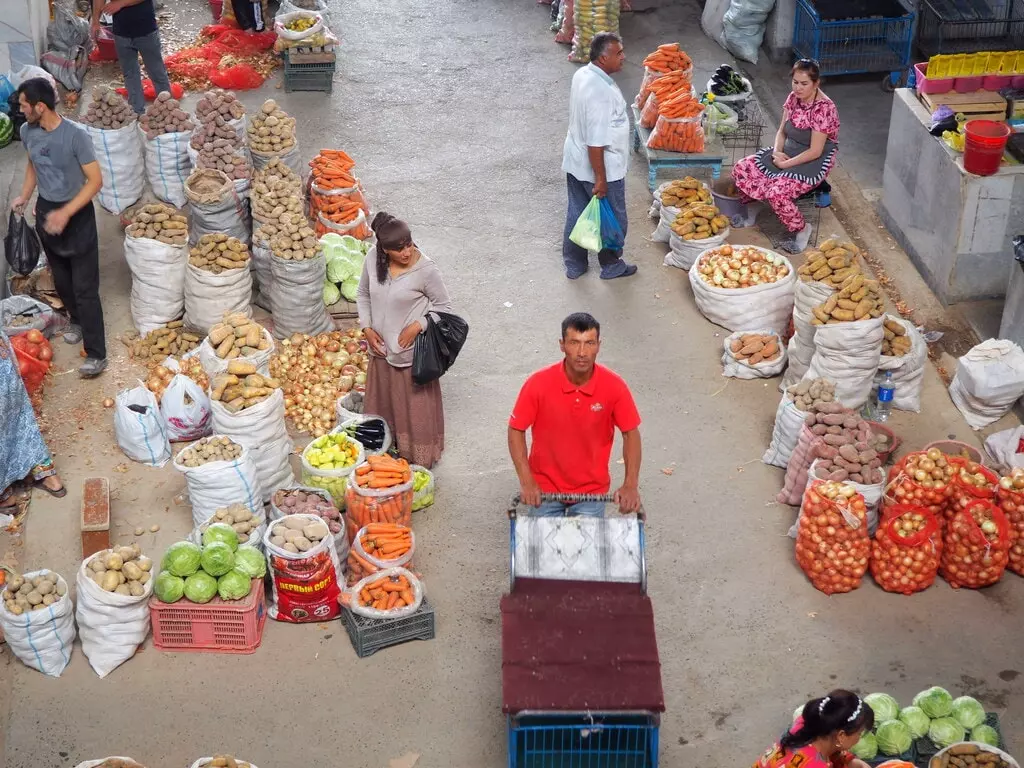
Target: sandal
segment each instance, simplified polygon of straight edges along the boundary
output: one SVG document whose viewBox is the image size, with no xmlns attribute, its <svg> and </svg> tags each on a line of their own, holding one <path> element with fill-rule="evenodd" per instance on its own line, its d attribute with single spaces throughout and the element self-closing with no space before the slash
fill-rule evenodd
<svg viewBox="0 0 1024 768">
<path fill-rule="evenodd" d="M 34 487 L 42 490 L 57 498 L 64 498 L 67 494 L 67 489 L 62 484 L 60 488 L 55 490 L 48 487 L 44 484 L 45 477 L 43 480 L 35 481 L 33 484 Z"/>
</svg>

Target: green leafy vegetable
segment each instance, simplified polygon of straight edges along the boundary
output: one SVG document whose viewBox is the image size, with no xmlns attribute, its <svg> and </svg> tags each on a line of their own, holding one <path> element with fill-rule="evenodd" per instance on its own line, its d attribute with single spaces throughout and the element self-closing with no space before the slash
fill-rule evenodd
<svg viewBox="0 0 1024 768">
<path fill-rule="evenodd" d="M 261 552 L 253 547 L 246 545 L 241 545 L 235 553 L 235 569 L 241 571 L 251 578 L 261 578 L 265 575 L 266 569 L 266 558 Z"/>
<path fill-rule="evenodd" d="M 340 289 L 342 294 L 348 301 L 352 302 L 356 301 L 359 282 L 359 276 L 354 276 L 345 279 L 341 284 Z"/>
<path fill-rule="evenodd" d="M 914 698 L 912 704 L 921 708 L 927 716 L 934 719 L 948 716 L 951 712 L 953 699 L 947 690 L 938 686 L 934 686 L 919 693 Z"/>
<path fill-rule="evenodd" d="M 876 736 L 879 751 L 886 755 L 898 755 L 904 753 L 910 748 L 912 741 L 911 733 L 907 725 L 899 720 L 888 720 L 877 727 Z"/>
<path fill-rule="evenodd" d="M 873 710 L 876 724 L 884 723 L 884 722 L 897 719 L 900 709 L 899 705 L 896 699 L 890 695 L 885 693 L 872 693 L 864 697 L 864 702 Z"/>
<path fill-rule="evenodd" d="M 214 541 L 202 549 L 201 562 L 202 570 L 211 576 L 216 577 L 224 575 L 234 567 L 234 555 L 229 545 L 222 542 Z"/>
<path fill-rule="evenodd" d="M 865 761 L 874 759 L 878 752 L 878 744 L 875 735 L 870 732 L 864 732 L 858 742 L 852 747 L 851 751 L 855 757 Z"/>
<path fill-rule="evenodd" d="M 224 523 L 214 523 L 209 525 L 202 535 L 202 542 L 204 547 L 215 542 L 219 542 L 227 544 L 234 552 L 239 546 L 238 536 L 236 532 L 231 526 Z"/>
<path fill-rule="evenodd" d="M 217 579 L 203 571 L 198 571 L 184 580 L 184 594 L 187 599 L 195 603 L 202 604 L 209 602 L 217 593 Z M 226 548 L 226 545 L 219 545 L 222 546 Z"/>
<path fill-rule="evenodd" d="M 962 725 L 955 719 L 951 717 L 941 717 L 932 720 L 929 729 L 928 735 L 930 739 L 937 747 L 942 748 L 946 747 L 964 740 L 965 736 L 965 731 Z"/>
<path fill-rule="evenodd" d="M 991 746 L 999 747 L 999 737 L 997 732 L 993 727 L 983 724 L 977 726 L 970 731 L 970 740 L 976 742 L 987 744 Z"/>
<path fill-rule="evenodd" d="M 200 566 L 201 549 L 191 542 L 183 541 L 171 545 L 166 551 L 160 569 L 168 571 L 174 576 L 186 577 L 196 572 Z"/>
<path fill-rule="evenodd" d="M 222 576 L 217 581 L 217 591 L 220 597 L 224 600 L 237 600 L 246 597 L 250 592 L 252 581 L 250 576 L 237 569 L 233 569 Z"/>
<path fill-rule="evenodd" d="M 330 306 L 338 302 L 341 297 L 341 292 L 336 284 L 328 280 L 324 280 L 323 289 L 322 293 L 323 301 L 326 306 Z"/>
<path fill-rule="evenodd" d="M 165 570 L 157 575 L 154 580 L 153 591 L 157 599 L 165 603 L 173 603 L 179 600 L 183 596 L 185 587 L 185 580 Z"/>
<path fill-rule="evenodd" d="M 952 717 L 958 721 L 965 729 L 971 729 L 985 722 L 985 711 L 981 704 L 975 699 L 969 696 L 961 696 L 953 700 L 952 705 Z"/>
<path fill-rule="evenodd" d="M 930 723 L 930 718 L 919 707 L 913 706 L 908 706 L 900 711 L 899 716 L 899 720 L 905 723 L 909 728 L 913 738 L 920 738 L 927 734 Z"/>
</svg>

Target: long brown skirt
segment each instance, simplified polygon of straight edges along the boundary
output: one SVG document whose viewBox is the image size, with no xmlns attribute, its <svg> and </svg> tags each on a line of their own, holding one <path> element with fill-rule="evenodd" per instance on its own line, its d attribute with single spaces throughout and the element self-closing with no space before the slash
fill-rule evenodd
<svg viewBox="0 0 1024 768">
<path fill-rule="evenodd" d="M 411 367 L 395 368 L 383 358 L 371 355 L 363 411 L 383 417 L 391 430 L 401 456 L 410 462 L 430 468 L 439 460 L 444 448 L 444 418 L 441 389 L 439 379 L 421 387 L 413 382 Z"/>
</svg>

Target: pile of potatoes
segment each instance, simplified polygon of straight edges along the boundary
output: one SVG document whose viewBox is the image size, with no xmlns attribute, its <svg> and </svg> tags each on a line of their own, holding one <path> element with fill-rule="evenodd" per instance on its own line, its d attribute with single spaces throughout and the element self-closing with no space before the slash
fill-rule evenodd
<svg viewBox="0 0 1024 768">
<path fill-rule="evenodd" d="M 131 358 L 136 359 L 142 359 L 158 363 L 162 362 L 167 356 L 181 357 L 199 346 L 202 337 L 185 331 L 181 320 L 176 320 L 152 331 L 141 337 L 134 331 L 129 332 L 126 337 L 130 350 Z"/>
<path fill-rule="evenodd" d="M 295 134 L 296 120 L 281 110 L 273 99 L 268 99 L 253 117 L 248 126 L 248 133 L 249 145 L 251 149 L 263 153 L 274 153 L 284 151 L 296 145 Z"/>
<path fill-rule="evenodd" d="M 196 116 L 200 124 L 193 134 L 190 145 L 197 150 L 202 148 L 205 143 L 219 138 L 229 140 L 232 147 L 240 147 L 243 139 L 229 121 L 237 120 L 244 116 L 245 108 L 234 93 L 220 89 L 215 89 L 205 93 L 199 100 L 196 106 Z"/>
<path fill-rule="evenodd" d="M 661 202 L 663 206 L 679 208 L 691 203 L 711 203 L 713 198 L 703 183 L 693 177 L 688 176 L 683 179 L 678 179 L 671 182 L 661 192 Z"/>
<path fill-rule="evenodd" d="M 232 179 L 239 180 L 249 178 L 251 172 L 248 160 L 243 149 L 235 148 L 230 140 L 220 138 L 204 143 L 196 159 L 196 168 L 217 170 L 222 172 Z"/>
<path fill-rule="evenodd" d="M 342 527 L 342 515 L 332 502 L 317 493 L 300 489 L 288 490 L 282 489 L 275 492 L 272 501 L 273 505 L 286 515 L 295 514 L 313 514 L 323 519 L 333 534 L 341 533 Z"/>
<path fill-rule="evenodd" d="M 302 182 L 298 174 L 278 158 L 274 156 L 264 166 L 254 172 L 252 194 L 257 195 L 265 195 L 270 193 L 271 185 L 281 182 L 285 182 L 296 190 L 296 194 L 301 195 Z"/>
<path fill-rule="evenodd" d="M 192 468 L 216 461 L 231 461 L 240 457 L 243 450 L 242 446 L 223 436 L 215 436 L 201 439 L 184 450 L 178 456 L 178 461 L 187 468 Z"/>
<path fill-rule="evenodd" d="M 812 380 L 803 380 L 785 390 L 793 399 L 795 407 L 799 410 L 807 412 L 815 411 L 819 406 L 834 402 L 836 383 L 824 378 L 819 378 Z"/>
<path fill-rule="evenodd" d="M 893 319 L 886 317 L 883 323 L 883 327 L 884 335 L 882 343 L 882 354 L 886 356 L 897 356 L 902 357 L 911 349 L 912 341 L 905 327 L 900 323 Z"/>
<path fill-rule="evenodd" d="M 720 213 L 717 207 L 709 203 L 695 202 L 685 205 L 676 216 L 671 226 L 672 231 L 684 240 L 702 240 L 712 237 L 721 231 L 729 227 L 729 219 Z"/>
<path fill-rule="evenodd" d="M 142 555 L 138 544 L 134 543 L 128 546 L 121 546 L 100 552 L 89 559 L 86 565 L 90 577 L 102 590 L 126 596 L 140 597 L 145 594 L 145 586 L 151 579 L 152 560 Z"/>
<path fill-rule="evenodd" d="M 736 360 L 743 361 L 752 366 L 777 359 L 781 354 L 781 349 L 778 337 L 774 334 L 763 334 L 749 333 L 741 336 L 730 344 L 730 352 Z"/>
<path fill-rule="evenodd" d="M 5 590 L 1 593 L 5 610 L 14 615 L 19 615 L 31 611 L 41 610 L 55 603 L 68 593 L 66 584 L 56 573 L 45 571 L 29 579 L 15 573 L 8 577 Z"/>
<path fill-rule="evenodd" d="M 837 288 L 849 277 L 861 271 L 857 259 L 861 252 L 854 243 L 830 239 L 825 241 L 816 249 L 812 249 L 806 252 L 804 264 L 797 271 L 799 278 L 805 282 L 818 281 Z"/>
<path fill-rule="evenodd" d="M 181 211 L 171 206 L 159 203 L 145 205 L 138 209 L 132 217 L 132 222 L 126 229 L 127 234 L 135 238 L 143 238 L 154 239 L 169 245 L 178 246 L 185 245 L 188 239 L 187 218 Z"/>
<path fill-rule="evenodd" d="M 255 366 L 238 361 L 233 361 L 241 366 L 250 366 L 253 372 L 245 374 L 228 372 L 215 375 L 211 388 L 211 399 L 220 402 L 231 413 L 235 413 L 258 404 L 274 393 L 280 386 L 279 380 L 255 372 Z"/>
<path fill-rule="evenodd" d="M 813 434 L 822 440 L 815 446 L 815 453 L 820 460 L 816 469 L 818 478 L 840 482 L 848 480 L 863 484 L 874 484 L 882 482 L 883 476 L 881 469 L 882 462 L 878 449 L 883 448 L 887 442 L 886 436 L 873 433 L 868 422 L 836 402 L 821 405 L 807 416 L 805 422 Z"/>
<path fill-rule="evenodd" d="M 208 336 L 210 345 L 220 359 L 232 360 L 239 357 L 248 357 L 271 348 L 270 336 L 263 327 L 243 313 L 237 312 L 225 314 L 223 321 L 211 327 Z"/>
<path fill-rule="evenodd" d="M 841 285 L 839 292 L 833 294 L 822 304 L 812 308 L 812 324 L 817 326 L 842 322 L 848 322 L 880 317 L 884 310 L 884 300 L 881 293 L 878 281 L 867 279 L 861 274 L 857 273 L 845 279 Z"/>
<path fill-rule="evenodd" d="M 122 128 L 134 122 L 137 116 L 125 98 L 107 86 L 96 86 L 92 93 L 92 99 L 81 122 L 92 127 L 107 130 L 114 130 Z"/>
<path fill-rule="evenodd" d="M 269 239 L 270 249 L 275 257 L 286 260 L 297 260 L 314 259 L 319 255 L 318 240 L 314 231 L 309 225 L 303 214 L 282 214 L 280 231 Z M 261 228 L 265 235 L 268 224 Z"/>
<path fill-rule="evenodd" d="M 323 539 L 330 535 L 328 525 L 323 522 L 311 522 L 301 517 L 293 516 L 286 516 L 274 524 L 271 533 L 271 543 L 275 546 L 286 551 L 294 553 L 305 552 L 312 548 Z"/>
<path fill-rule="evenodd" d="M 178 100 L 171 97 L 170 93 L 162 91 L 146 109 L 139 122 L 147 138 L 151 140 L 162 134 L 183 132 L 193 130 L 195 126 L 186 112 L 181 109 Z"/>
<path fill-rule="evenodd" d="M 195 267 L 215 274 L 219 274 L 227 270 L 243 268 L 248 269 L 250 256 L 247 246 L 239 240 L 222 233 L 213 233 L 202 236 L 195 247 L 190 249 L 189 263 Z"/>
<path fill-rule="evenodd" d="M 262 192 L 258 192 L 254 189 L 251 196 L 253 218 L 261 224 L 253 234 L 258 241 L 266 241 L 290 225 L 281 223 L 282 216 L 287 213 L 290 223 L 291 217 L 303 217 L 303 207 L 301 186 L 288 180 L 277 178 L 272 182 L 260 184 Z"/>
<path fill-rule="evenodd" d="M 238 536 L 239 543 L 248 543 L 250 536 L 260 527 L 260 521 L 246 505 L 239 503 L 234 503 L 228 506 L 217 509 L 211 519 L 200 525 L 200 533 L 205 532 L 208 527 L 215 523 L 222 523 L 230 526 Z"/>
</svg>

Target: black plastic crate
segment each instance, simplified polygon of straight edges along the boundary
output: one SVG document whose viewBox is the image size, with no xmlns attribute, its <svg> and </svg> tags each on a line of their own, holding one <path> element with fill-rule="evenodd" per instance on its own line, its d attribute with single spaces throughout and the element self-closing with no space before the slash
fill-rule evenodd
<svg viewBox="0 0 1024 768">
<path fill-rule="evenodd" d="M 920 766 L 927 766 L 931 758 L 940 751 L 940 748 L 936 747 L 929 738 L 926 736 L 915 741 L 912 748 L 916 751 L 917 759 L 915 763 Z M 990 726 L 996 731 L 999 741 L 998 747 L 1004 751 L 1009 752 L 1001 731 L 997 713 L 987 712 L 984 724 Z M 968 730 L 965 735 L 966 740 L 970 740 L 970 733 Z"/>
<path fill-rule="evenodd" d="M 333 89 L 333 79 L 336 65 L 329 64 L 289 65 L 286 61 L 284 76 L 285 92 L 302 91 L 317 91 L 331 93 Z"/>
<path fill-rule="evenodd" d="M 364 658 L 382 649 L 412 640 L 429 640 L 435 638 L 435 617 L 433 609 L 424 597 L 418 610 L 413 615 L 395 619 L 378 619 L 365 617 L 354 613 L 346 606 L 342 606 L 342 620 L 358 657 Z"/>
<path fill-rule="evenodd" d="M 940 54 L 969 53 L 983 51 L 1013 50 L 1024 47 L 1024 0 L 921 0 L 919 16 L 918 46 L 926 57 Z"/>
</svg>

